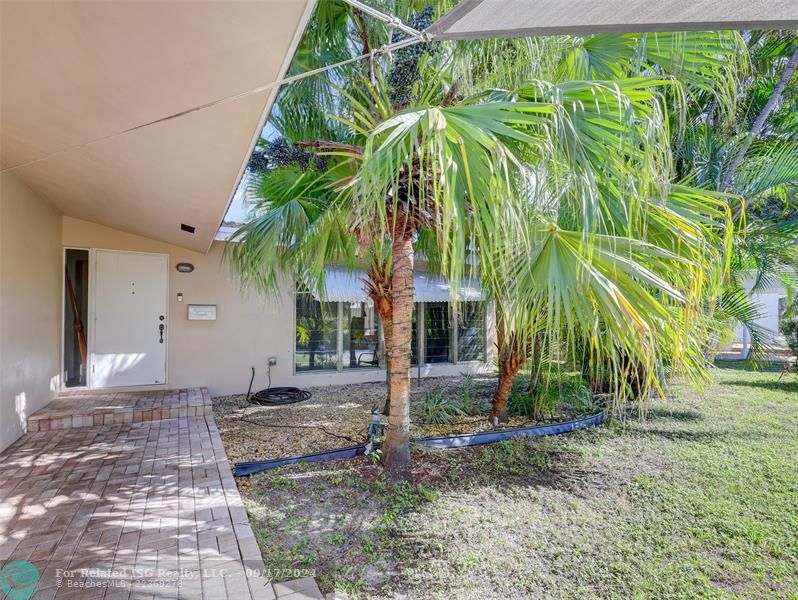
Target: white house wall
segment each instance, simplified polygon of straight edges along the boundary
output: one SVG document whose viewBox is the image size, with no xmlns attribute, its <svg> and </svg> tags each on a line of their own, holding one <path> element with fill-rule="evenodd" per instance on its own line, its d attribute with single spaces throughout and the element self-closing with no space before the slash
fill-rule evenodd
<svg viewBox="0 0 798 600">
<path fill-rule="evenodd" d="M 272 368 L 272 385 L 289 385 L 305 387 L 384 380 L 385 372 L 380 369 L 347 370 L 343 372 L 317 372 L 294 374 L 293 363 L 294 325 L 294 299 L 287 282 L 278 298 L 267 298 L 252 291 L 244 292 L 223 257 L 224 242 L 215 242 L 207 255 L 158 241 L 130 234 L 97 224 L 64 216 L 62 243 L 68 247 L 93 248 L 162 253 L 169 254 L 168 387 L 207 386 L 213 395 L 246 393 L 252 366 L 256 367 L 255 389 L 266 387 L 266 365 L 268 357 L 277 357 L 277 365 Z M 476 372 L 490 370 L 490 362 L 482 363 L 430 365 L 422 368 L 422 376 L 455 375 L 465 371 Z M 187 304 L 217 304 L 217 321 L 188 321 Z M 174 267 L 179 262 L 191 262 L 196 269 L 191 273 L 178 273 Z M 492 355 L 492 321 L 488 319 L 488 360 Z M 177 293 L 183 293 L 183 303 L 177 301 Z"/>
<path fill-rule="evenodd" d="M 756 320 L 757 324 L 772 333 L 777 344 L 784 342 L 783 337 L 779 332 L 779 299 L 788 297 L 785 290 L 773 290 L 761 293 L 753 294 L 753 299 L 758 307 L 762 317 Z M 744 331 L 741 325 L 735 329 L 735 335 L 738 342 L 744 340 Z"/>
<path fill-rule="evenodd" d="M 59 361 L 60 325 L 62 306 L 60 285 L 63 268 L 60 249 L 61 231 L 61 217 L 11 172 L 0 174 L 0 450 L 6 448 L 25 432 L 26 417 L 42 407 L 52 399 L 59 386 Z"/>
<path fill-rule="evenodd" d="M 778 337 L 780 336 L 779 329 L 779 300 L 786 297 L 786 292 L 775 292 L 760 295 L 757 300 L 762 309 L 764 317 L 759 321 L 760 325 L 772 332 Z"/>
</svg>

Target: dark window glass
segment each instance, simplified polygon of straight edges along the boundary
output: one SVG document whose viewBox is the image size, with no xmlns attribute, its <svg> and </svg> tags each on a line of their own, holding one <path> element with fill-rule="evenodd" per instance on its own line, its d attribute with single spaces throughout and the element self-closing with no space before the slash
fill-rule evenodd
<svg viewBox="0 0 798 600">
<path fill-rule="evenodd" d="M 63 374 L 65 387 L 79 387 L 87 385 L 87 364 L 88 314 L 89 276 L 89 254 L 88 250 L 67 249 L 65 255 L 66 262 L 65 267 L 64 330 L 64 357 Z"/>
<path fill-rule="evenodd" d="M 450 341 L 451 337 L 449 304 L 445 302 L 433 302 L 425 304 L 424 311 L 425 341 L 425 360 L 427 364 L 451 362 Z"/>
<path fill-rule="evenodd" d="M 331 302 L 320 302 L 307 293 L 298 293 L 296 297 L 296 341 L 295 366 L 297 371 L 321 370 L 325 369 L 332 370 L 337 369 L 337 303 Z"/>
<path fill-rule="evenodd" d="M 365 303 L 344 303 L 343 308 L 343 368 L 378 368 L 380 364 L 381 354 L 379 317 L 375 312 L 373 307 Z"/>
<path fill-rule="evenodd" d="M 473 361 L 485 361 L 485 305 L 481 302 L 462 302 L 459 307 L 458 332 L 458 362 Z"/>
<path fill-rule="evenodd" d="M 417 310 L 418 304 L 414 303 L 412 315 L 412 323 L 411 346 L 411 366 L 418 366 L 418 352 L 419 348 L 418 339 L 418 312 Z"/>
</svg>

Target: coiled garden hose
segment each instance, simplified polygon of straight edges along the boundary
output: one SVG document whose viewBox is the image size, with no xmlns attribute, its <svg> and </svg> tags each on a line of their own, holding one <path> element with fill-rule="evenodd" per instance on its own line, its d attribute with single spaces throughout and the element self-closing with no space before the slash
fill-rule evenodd
<svg viewBox="0 0 798 600">
<path fill-rule="evenodd" d="M 251 391 L 255 376 L 255 367 L 251 367 L 252 373 L 246 399 L 248 403 L 260 405 L 281 405 L 301 402 L 309 399 L 312 395 L 312 392 L 295 387 L 271 387 L 270 365 L 268 368 L 268 373 L 269 387 L 256 392 L 252 395 Z"/>
</svg>

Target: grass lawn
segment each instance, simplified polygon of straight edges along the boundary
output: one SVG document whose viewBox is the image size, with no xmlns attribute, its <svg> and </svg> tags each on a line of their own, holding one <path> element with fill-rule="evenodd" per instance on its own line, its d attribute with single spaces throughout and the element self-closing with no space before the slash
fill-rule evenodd
<svg viewBox="0 0 798 600">
<path fill-rule="evenodd" d="M 366 459 L 299 466 L 260 474 L 239 482 L 268 568 L 312 570 L 324 591 L 339 589 L 353 597 L 460 598 L 798 598 L 798 375 L 789 375 L 778 385 L 778 373 L 756 373 L 733 368 L 716 370 L 715 381 L 701 396 L 682 387 L 674 388 L 668 401 L 653 403 L 647 420 L 618 423 L 565 437 L 518 441 L 479 448 L 416 453 L 412 484 L 391 486 Z"/>
</svg>

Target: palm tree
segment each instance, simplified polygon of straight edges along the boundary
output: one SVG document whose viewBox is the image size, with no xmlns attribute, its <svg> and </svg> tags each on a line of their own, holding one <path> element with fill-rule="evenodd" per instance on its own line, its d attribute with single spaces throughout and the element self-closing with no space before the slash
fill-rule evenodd
<svg viewBox="0 0 798 600">
<path fill-rule="evenodd" d="M 735 228 L 732 259 L 722 294 L 710 308 L 717 331 L 736 324 L 743 325 L 750 340 L 744 345 L 743 354 L 756 359 L 768 348 L 773 334 L 757 325 L 762 313 L 750 294 L 779 280 L 792 295 L 798 290 L 798 213 L 794 210 L 798 178 L 798 121 L 795 116 L 798 105 L 798 79 L 794 75 L 798 59 L 798 40 L 793 33 L 769 32 L 748 32 L 746 36 L 750 67 L 740 71 L 738 97 L 733 110 L 718 118 L 715 106 L 711 101 L 697 102 L 683 142 L 674 143 L 679 174 L 703 189 L 724 191 L 733 195 Z"/>
<path fill-rule="evenodd" d="M 763 134 L 768 119 L 778 106 L 787 87 L 798 67 L 798 43 L 793 42 L 786 47 L 793 46 L 794 50 L 791 55 L 788 55 L 781 74 L 774 86 L 767 100 L 752 123 L 750 132 L 745 137 L 725 172 L 723 184 L 727 190 L 732 190 L 732 182 L 751 147 L 755 140 Z"/>
<path fill-rule="evenodd" d="M 631 82 L 642 76 L 658 76 L 661 95 L 653 97 L 649 112 L 616 114 L 602 106 L 595 114 L 586 113 L 593 121 L 596 117 L 616 120 L 626 133 L 630 146 L 636 144 L 646 152 L 624 155 L 598 145 L 593 146 L 594 172 L 600 174 L 603 182 L 612 184 L 632 182 L 621 194 L 611 188 L 596 188 L 592 196 L 604 205 L 597 211 L 599 218 L 593 226 L 585 220 L 569 223 L 566 227 L 597 233 L 626 235 L 634 239 L 647 239 L 650 233 L 649 214 L 663 203 L 673 202 L 666 189 L 671 177 L 668 163 L 652 169 L 650 165 L 658 160 L 666 161 L 667 144 L 651 135 L 674 122 L 672 130 L 681 131 L 680 115 L 685 105 L 693 104 L 696 98 L 708 98 L 725 111 L 731 111 L 735 101 L 737 73 L 746 65 L 743 41 L 736 32 L 601 35 L 584 38 L 566 38 L 560 48 L 561 55 L 547 75 L 556 81 L 610 79 L 612 83 Z M 498 302 L 497 333 L 499 337 L 499 384 L 493 402 L 493 417 L 500 417 L 504 412 L 516 375 L 533 353 L 550 354 L 545 342 L 553 337 L 541 334 L 545 313 L 537 312 L 531 323 L 521 319 L 527 329 L 518 332 L 508 325 L 515 321 L 504 314 L 503 303 Z M 682 199 L 691 194 L 712 211 L 722 210 L 710 216 L 701 216 L 723 224 L 723 204 L 700 191 L 681 186 L 678 196 Z M 662 179 L 666 183 L 654 192 L 645 188 L 641 174 L 651 180 Z M 703 244 L 718 238 L 724 227 L 704 231 Z M 667 226 L 679 230 L 690 223 L 669 222 Z M 656 340 L 674 343 L 674 339 L 656 335 Z M 648 378 L 650 382 L 654 362 L 649 361 Z M 576 281 L 569 281 L 572 291 L 580 288 Z M 576 99 L 581 103 L 590 103 L 589 96 Z M 636 206 L 629 203 L 635 196 L 641 200 Z M 716 255 L 708 252 L 702 255 L 702 260 Z M 722 260 L 715 260 L 714 265 L 724 264 Z M 572 331 L 568 339 L 577 340 Z M 590 139 L 589 131 L 581 139 Z M 668 106 L 681 109 L 667 111 Z M 644 84 L 639 92 L 648 91 Z M 533 90 L 535 97 L 542 92 Z"/>
<path fill-rule="evenodd" d="M 651 364 L 658 357 L 647 349 L 655 333 L 669 331 L 670 355 L 689 354 L 672 330 L 678 321 L 669 317 L 673 305 L 659 293 L 686 307 L 703 281 L 694 275 L 703 267 L 712 246 L 687 216 L 663 201 L 672 197 L 667 97 L 673 81 L 656 72 L 593 81 L 523 82 L 535 69 L 523 56 L 549 66 L 561 43 L 535 44 L 526 39 L 409 47 L 392 58 L 349 64 L 325 78 L 306 80 L 282 92 L 272 124 L 288 141 L 289 151 L 306 163 L 303 169 L 277 162 L 256 180 L 262 212 L 241 230 L 229 254 L 244 280 L 275 291 L 283 273 L 295 273 L 300 285 L 323 293 L 323 267 L 332 261 L 367 268 L 366 287 L 384 319 L 390 405 L 383 457 L 386 467 L 395 472 L 409 462 L 409 376 L 415 246 L 433 239 L 440 268 L 457 291 L 470 255 L 477 255 L 482 284 L 507 305 L 505 325 L 525 335 L 542 314 L 550 337 L 563 332 L 575 340 L 597 335 L 597 326 L 611 330 L 595 359 L 610 358 L 609 367 L 619 378 L 630 368 L 616 360 L 619 352 Z M 382 26 L 368 26 L 357 12 L 324 2 L 298 54 L 301 62 L 320 50 L 342 57 L 378 46 L 390 36 Z M 395 3 L 392 10 L 416 24 L 433 17 L 430 9 L 414 15 L 412 3 Z M 634 239 L 644 226 L 651 230 L 648 242 Z M 515 57 L 511 64 L 502 63 L 500 49 Z M 579 336 L 573 333 L 573 312 L 578 310 Z M 323 166 L 301 153 L 310 153 L 325 160 Z"/>
</svg>

